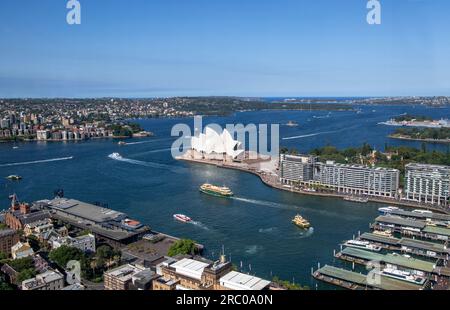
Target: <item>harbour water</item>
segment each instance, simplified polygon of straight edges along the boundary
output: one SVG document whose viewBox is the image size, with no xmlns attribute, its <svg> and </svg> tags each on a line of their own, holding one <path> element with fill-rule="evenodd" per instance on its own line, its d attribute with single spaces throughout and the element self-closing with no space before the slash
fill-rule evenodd
<svg viewBox="0 0 450 310">
<path fill-rule="evenodd" d="M 7 142 L 0 145 L 0 209 L 8 207 L 8 196 L 15 191 L 22 201 L 31 201 L 52 197 L 54 189 L 63 188 L 66 196 L 89 202 L 107 203 L 109 207 L 125 212 L 158 230 L 175 236 L 191 238 L 206 246 L 205 255 L 210 258 L 217 257 L 223 245 L 228 256 L 241 270 L 267 278 L 274 276 L 316 287 L 316 283 L 310 275 L 311 267 L 317 267 L 317 262 L 337 265 L 333 257 L 333 249 L 337 249 L 339 243 L 350 238 L 359 231 L 368 231 L 370 222 L 377 216 L 377 204 L 361 204 L 328 198 L 302 196 L 266 187 L 256 176 L 242 172 L 177 161 L 171 157 L 170 150 L 174 138 L 169 136 L 173 125 L 179 123 L 193 124 L 193 119 L 149 119 L 137 121 L 146 129 L 154 132 L 156 137 L 130 140 L 126 146 L 119 146 L 114 140 L 93 140 L 84 142 L 54 143 L 19 143 L 17 149 Z M 214 122 L 223 125 L 229 123 L 276 123 L 285 124 L 291 120 L 299 123 L 297 127 L 281 126 L 281 146 L 294 147 L 304 152 L 330 143 L 338 147 L 359 146 L 366 141 L 380 150 L 386 145 L 406 145 L 420 147 L 420 142 L 392 140 L 386 137 L 396 128 L 376 124 L 403 113 L 432 116 L 437 119 L 450 116 L 450 108 L 432 108 L 421 106 L 362 106 L 362 113 L 348 112 L 278 111 L 243 112 L 227 117 L 211 117 L 203 119 L 205 123 Z M 229 186 L 236 195 L 234 199 L 223 199 L 201 194 L 197 188 L 205 182 Z M 314 228 L 304 231 L 292 224 L 291 219 L 298 213 L 309 220 Z M 174 221 L 172 215 L 178 213 L 186 214 L 193 219 L 193 223 L 185 224 Z M 12 174 L 23 175 L 23 181 L 13 182 L 2 178 Z M 428 149 L 447 150 L 447 145 L 427 143 Z M 115 151 L 124 157 L 119 160 L 107 157 Z"/>
</svg>

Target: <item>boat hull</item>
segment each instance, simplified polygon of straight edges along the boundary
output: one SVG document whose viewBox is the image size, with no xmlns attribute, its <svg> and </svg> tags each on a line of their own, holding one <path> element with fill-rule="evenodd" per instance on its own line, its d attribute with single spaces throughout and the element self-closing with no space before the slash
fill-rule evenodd
<svg viewBox="0 0 450 310">
<path fill-rule="evenodd" d="M 233 197 L 233 194 L 228 195 L 222 194 L 215 192 L 207 190 L 201 189 L 199 191 L 205 194 L 212 196 L 223 198 L 229 198 Z"/>
</svg>

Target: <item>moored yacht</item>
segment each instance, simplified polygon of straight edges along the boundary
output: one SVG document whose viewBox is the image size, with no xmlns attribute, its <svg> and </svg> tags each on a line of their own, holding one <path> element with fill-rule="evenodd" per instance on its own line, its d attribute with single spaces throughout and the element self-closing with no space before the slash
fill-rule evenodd
<svg viewBox="0 0 450 310">
<path fill-rule="evenodd" d="M 349 240 L 343 244 L 346 246 L 356 248 L 365 249 L 371 251 L 377 252 L 381 251 L 381 247 L 379 246 L 374 245 L 367 241 L 355 240 Z"/>
</svg>

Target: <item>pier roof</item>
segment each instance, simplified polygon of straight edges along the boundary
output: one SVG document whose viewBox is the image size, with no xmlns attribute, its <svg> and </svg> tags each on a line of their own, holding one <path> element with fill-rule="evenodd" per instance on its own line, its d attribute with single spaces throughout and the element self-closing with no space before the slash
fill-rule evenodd
<svg viewBox="0 0 450 310">
<path fill-rule="evenodd" d="M 380 283 L 372 283 L 368 284 L 367 275 L 362 274 L 331 266 L 327 265 L 317 271 L 326 276 L 353 283 L 363 286 L 367 286 L 385 290 L 418 290 L 422 287 L 419 285 L 395 279 L 384 276 L 380 276 Z"/>
<path fill-rule="evenodd" d="M 344 249 L 341 253 L 345 255 L 361 259 L 368 261 L 375 261 L 382 262 L 394 265 L 403 267 L 414 270 L 424 271 L 429 273 L 433 272 L 435 267 L 434 263 L 413 258 L 409 258 L 398 254 L 380 254 L 359 249 L 349 247 Z"/>
<path fill-rule="evenodd" d="M 450 253 L 450 249 L 448 249 L 442 244 L 441 244 L 430 242 L 425 241 L 406 238 L 402 238 L 399 243 L 403 246 L 422 249 L 439 253 L 444 253 L 446 254 Z"/>
<path fill-rule="evenodd" d="M 450 237 L 450 229 L 442 227 L 430 226 L 426 226 L 423 230 L 423 232 L 428 233 L 430 233 L 445 236 Z"/>
<path fill-rule="evenodd" d="M 388 237 L 375 234 L 371 233 L 365 233 L 361 235 L 360 238 L 364 240 L 376 242 L 386 244 L 393 245 L 397 245 L 400 240 L 401 239 L 399 239 L 392 237 Z"/>
<path fill-rule="evenodd" d="M 425 228 L 426 224 L 425 222 L 421 221 L 414 220 L 410 220 L 398 217 L 390 216 L 380 216 L 375 219 L 376 222 L 383 223 L 392 224 L 404 227 L 410 227 L 422 229 Z"/>
<path fill-rule="evenodd" d="M 429 219 L 445 221 L 450 221 L 450 215 L 444 214 L 433 213 L 431 214 L 426 214 L 408 211 L 402 210 L 394 210 L 390 211 L 390 214 L 395 215 L 406 217 L 416 218 L 425 220 L 429 218 Z"/>
</svg>

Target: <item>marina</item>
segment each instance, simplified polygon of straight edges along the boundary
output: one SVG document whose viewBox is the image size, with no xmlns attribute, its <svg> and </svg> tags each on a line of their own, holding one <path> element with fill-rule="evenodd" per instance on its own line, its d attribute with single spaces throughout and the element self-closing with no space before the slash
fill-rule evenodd
<svg viewBox="0 0 450 310">
<path fill-rule="evenodd" d="M 350 271 L 343 269 L 327 265 L 313 272 L 313 277 L 321 281 L 350 290 L 419 290 L 424 289 L 422 285 L 415 284 L 400 280 L 387 277 L 383 275 L 379 275 L 379 281 L 374 280 L 370 281 L 367 275 Z"/>
</svg>

